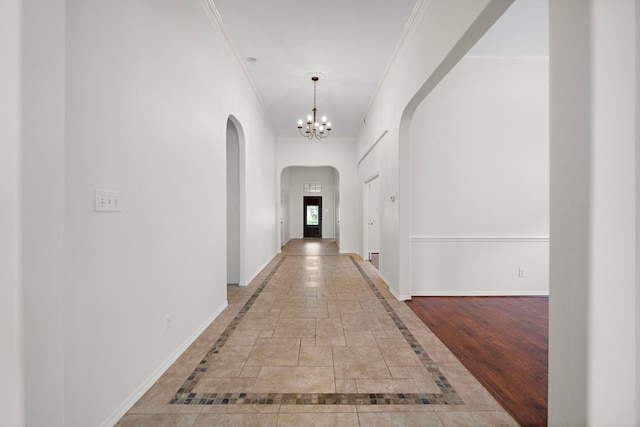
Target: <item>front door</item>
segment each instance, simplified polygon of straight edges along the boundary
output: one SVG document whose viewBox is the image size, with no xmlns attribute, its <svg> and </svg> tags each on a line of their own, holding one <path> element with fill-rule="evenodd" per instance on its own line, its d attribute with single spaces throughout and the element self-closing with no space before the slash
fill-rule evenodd
<svg viewBox="0 0 640 427">
<path fill-rule="evenodd" d="M 315 197 L 305 196 L 304 199 L 303 221 L 304 227 L 304 237 L 313 237 L 322 238 L 322 197 Z"/>
</svg>

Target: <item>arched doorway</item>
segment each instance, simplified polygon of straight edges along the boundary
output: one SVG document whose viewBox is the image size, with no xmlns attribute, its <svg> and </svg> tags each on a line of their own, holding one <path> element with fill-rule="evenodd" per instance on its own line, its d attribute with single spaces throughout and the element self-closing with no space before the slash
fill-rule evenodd
<svg viewBox="0 0 640 427">
<path fill-rule="evenodd" d="M 290 166 L 283 169 L 281 173 L 280 190 L 280 206 L 281 246 L 285 245 L 290 239 L 297 239 L 307 237 L 306 231 L 308 227 L 310 218 L 307 205 L 318 208 L 316 220 L 321 222 L 321 233 L 315 237 L 328 238 L 338 240 L 338 224 L 340 199 L 339 192 L 339 172 L 332 166 Z M 305 201 L 312 200 L 316 202 L 305 205 Z M 320 225 L 312 221 L 316 226 Z M 322 200 L 319 204 L 317 199 Z"/>
<path fill-rule="evenodd" d="M 227 121 L 226 138 L 226 147 L 227 183 L 226 187 L 227 215 L 227 284 L 243 284 L 244 248 L 243 244 L 245 210 L 244 201 L 244 178 L 243 161 L 244 153 L 242 128 L 239 122 L 231 115 Z"/>
</svg>

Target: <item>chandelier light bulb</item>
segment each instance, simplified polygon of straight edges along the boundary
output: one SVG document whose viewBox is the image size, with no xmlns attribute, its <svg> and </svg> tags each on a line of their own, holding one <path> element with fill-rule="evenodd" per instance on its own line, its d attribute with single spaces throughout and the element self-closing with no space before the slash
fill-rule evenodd
<svg viewBox="0 0 640 427">
<path fill-rule="evenodd" d="M 301 129 L 303 125 L 303 121 L 302 120 L 298 120 L 298 129 Z"/>
<path fill-rule="evenodd" d="M 325 124 L 327 123 L 327 119 L 326 116 L 323 116 L 322 119 L 322 123 Z"/>
</svg>

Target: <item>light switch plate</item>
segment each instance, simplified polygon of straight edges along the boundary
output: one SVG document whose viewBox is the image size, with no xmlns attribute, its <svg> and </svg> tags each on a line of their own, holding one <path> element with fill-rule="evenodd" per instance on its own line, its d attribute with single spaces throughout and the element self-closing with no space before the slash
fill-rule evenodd
<svg viewBox="0 0 640 427">
<path fill-rule="evenodd" d="M 95 212 L 121 212 L 120 193 L 119 191 L 111 190 L 103 190 L 95 189 Z"/>
</svg>

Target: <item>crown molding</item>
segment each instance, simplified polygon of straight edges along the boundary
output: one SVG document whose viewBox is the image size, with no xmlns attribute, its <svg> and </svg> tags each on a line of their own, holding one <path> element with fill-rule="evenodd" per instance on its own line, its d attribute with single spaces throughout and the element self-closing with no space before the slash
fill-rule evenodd
<svg viewBox="0 0 640 427">
<path fill-rule="evenodd" d="M 547 236 L 412 236 L 409 241 L 418 243 L 421 242 L 518 242 L 535 243 L 544 242 L 548 243 L 551 239 Z"/>
<path fill-rule="evenodd" d="M 215 30 L 223 37 L 227 47 L 235 60 L 236 64 L 242 71 L 246 79 L 250 85 L 259 103 L 268 122 L 275 123 L 272 119 L 264 101 L 257 89 L 257 88 L 245 64 L 231 35 L 224 22 L 222 17 L 213 0 L 200 0 L 210 21 Z M 273 129 L 275 135 L 277 135 L 277 129 Z"/>
<path fill-rule="evenodd" d="M 529 63 L 533 62 L 540 63 L 549 63 L 549 56 L 539 55 L 467 55 L 461 59 L 461 61 L 468 62 L 500 62 Z"/>
<path fill-rule="evenodd" d="M 400 38 L 379 80 L 378 84 L 373 92 L 368 104 L 364 111 L 360 126 L 360 127 L 356 133 L 356 135 L 360 132 L 364 120 L 369 113 L 372 105 L 395 63 L 400 52 L 403 48 L 409 37 L 413 32 L 432 0 L 417 0 L 405 25 Z"/>
</svg>

